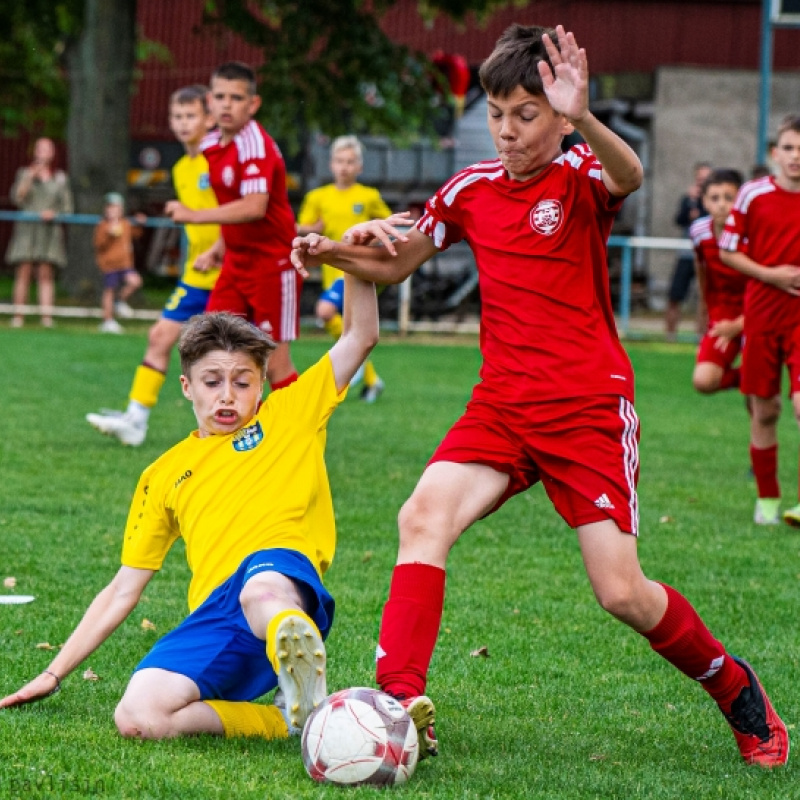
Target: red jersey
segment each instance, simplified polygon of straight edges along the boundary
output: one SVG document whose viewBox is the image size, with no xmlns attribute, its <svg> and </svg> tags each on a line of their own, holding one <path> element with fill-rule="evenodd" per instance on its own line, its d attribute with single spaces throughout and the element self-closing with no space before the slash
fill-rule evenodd
<svg viewBox="0 0 800 800">
<path fill-rule="evenodd" d="M 226 145 L 220 145 L 221 133 L 217 130 L 210 133 L 202 140 L 201 149 L 208 162 L 210 183 L 220 206 L 254 193 L 268 193 L 269 200 L 265 218 L 251 222 L 221 225 L 221 231 L 225 244 L 225 262 L 242 269 L 252 269 L 253 263 L 270 272 L 279 272 L 288 268 L 292 241 L 295 235 L 295 219 L 287 195 L 285 165 L 279 148 L 259 123 L 252 120 Z"/>
<path fill-rule="evenodd" d="M 608 285 L 607 238 L 623 199 L 610 195 L 601 178 L 602 167 L 586 145 L 579 145 L 557 158 L 537 176 L 523 182 L 511 179 L 499 160 L 480 162 L 458 173 L 431 197 L 417 226 L 441 250 L 464 238 L 472 249 L 478 269 L 481 301 L 481 380 L 473 394 L 512 404 L 555 400 L 566 397 L 611 394 L 633 400 L 633 371 L 617 334 Z"/>
<path fill-rule="evenodd" d="M 744 184 L 740 190 L 720 241 L 720 248 L 730 251 L 746 252 L 755 262 L 767 267 L 789 264 L 800 267 L 800 193 L 788 192 L 778 186 L 773 177 L 767 176 Z M 773 330 L 785 326 L 793 328 L 800 325 L 800 298 L 758 280 L 749 280 L 745 297 L 745 317 L 748 330 Z"/>
<path fill-rule="evenodd" d="M 708 312 L 709 325 L 722 320 L 733 320 L 743 314 L 744 296 L 748 280 L 747 276 L 723 263 L 719 256 L 719 245 L 715 235 L 712 218 L 706 215 L 692 223 L 689 232 L 697 258 L 704 265 L 706 278 L 704 298 Z"/>
</svg>

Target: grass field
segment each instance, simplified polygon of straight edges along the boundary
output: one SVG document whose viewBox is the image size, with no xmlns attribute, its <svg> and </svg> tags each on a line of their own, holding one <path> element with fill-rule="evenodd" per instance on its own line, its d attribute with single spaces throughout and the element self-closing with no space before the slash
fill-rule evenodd
<svg viewBox="0 0 800 800">
<path fill-rule="evenodd" d="M 742 764 L 727 724 L 704 692 L 651 652 L 645 641 L 604 614 L 593 601 L 574 538 L 537 486 L 470 530 L 456 547 L 450 560 L 446 609 L 428 689 L 437 704 L 441 757 L 422 762 L 410 784 L 392 791 L 401 796 L 453 800 L 496 798 L 800 798 L 795 766 L 770 774 Z M 0 696 L 12 691 L 47 666 L 53 654 L 36 646 L 63 643 L 92 597 L 116 572 L 129 500 L 141 469 L 193 427 L 191 409 L 181 398 L 174 366 L 143 447 L 127 450 L 91 430 L 83 415 L 104 406 L 122 408 L 145 342 L 144 329 L 119 337 L 100 336 L 91 325 L 9 331 L 3 322 L 0 339 L 0 578 L 16 577 L 14 592 L 37 596 L 29 606 L 0 606 Z M 752 661 L 794 737 L 798 718 L 799 533 L 788 528 L 759 528 L 751 523 L 754 487 L 747 477 L 747 423 L 741 398 L 734 393 L 708 398 L 693 395 L 689 384 L 693 354 L 687 346 L 632 345 L 638 384 L 637 408 L 642 421 L 640 554 L 646 573 L 683 590 L 731 651 Z M 276 743 L 207 737 L 163 742 L 125 741 L 116 734 L 112 714 L 133 667 L 158 637 L 183 619 L 188 571 L 178 545 L 130 618 L 86 664 L 101 680 L 84 680 L 80 669 L 65 681 L 62 693 L 28 709 L 0 711 L 0 797 L 222 798 L 334 798 L 344 790 L 316 785 L 304 773 L 297 740 Z M 326 580 L 339 605 L 329 641 L 329 689 L 371 684 L 378 623 L 396 550 L 396 515 L 438 440 L 461 412 L 480 364 L 474 342 L 424 344 L 389 340 L 375 354 L 388 391 L 374 407 L 349 397 L 330 422 L 328 460 L 339 528 L 338 554 Z M 781 423 L 781 480 L 786 499 L 795 502 L 798 431 L 787 413 Z M 293 348 L 298 367 L 307 367 L 325 351 L 327 340 L 308 337 Z M 485 645 L 488 659 L 469 655 Z"/>
</svg>

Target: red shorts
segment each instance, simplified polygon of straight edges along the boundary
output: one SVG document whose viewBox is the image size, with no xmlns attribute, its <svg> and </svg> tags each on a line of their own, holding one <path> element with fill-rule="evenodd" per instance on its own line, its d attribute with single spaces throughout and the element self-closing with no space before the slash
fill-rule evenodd
<svg viewBox="0 0 800 800">
<path fill-rule="evenodd" d="M 499 406 L 483 401 L 471 400 L 464 414 L 449 431 L 429 462 L 480 463 L 510 476 L 508 487 L 492 511 L 496 510 L 510 497 L 525 490 L 540 480 L 557 511 L 572 528 L 612 518 L 622 531 L 638 536 L 638 502 L 636 490 L 639 471 L 639 421 L 632 404 L 622 397 L 609 395 L 531 404 L 527 406 Z"/>
<path fill-rule="evenodd" d="M 780 394 L 782 365 L 786 365 L 790 377 L 789 396 L 800 391 L 800 327 L 767 331 L 745 331 L 742 359 L 740 390 L 743 394 L 752 395 L 762 398 L 769 398 Z"/>
<path fill-rule="evenodd" d="M 712 363 L 719 366 L 724 369 L 731 368 L 742 348 L 742 337 L 740 336 L 730 340 L 724 350 L 716 348 L 717 337 L 713 337 L 706 333 L 703 337 L 699 345 L 696 361 L 696 363 Z"/>
<path fill-rule="evenodd" d="M 299 324 L 299 301 L 302 284 L 302 279 L 294 268 L 278 272 L 266 272 L 262 266 L 256 263 L 245 269 L 236 268 L 225 263 L 211 294 L 206 311 L 227 311 L 244 317 L 256 326 L 264 330 L 277 342 L 292 341 L 298 338 Z"/>
</svg>

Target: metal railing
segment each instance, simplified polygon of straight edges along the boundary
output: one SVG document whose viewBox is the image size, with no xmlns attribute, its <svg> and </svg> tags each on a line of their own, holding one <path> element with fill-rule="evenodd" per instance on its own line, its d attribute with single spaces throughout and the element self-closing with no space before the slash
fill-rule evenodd
<svg viewBox="0 0 800 800">
<path fill-rule="evenodd" d="M 680 238 L 625 236 L 612 235 L 608 241 L 609 248 L 621 248 L 621 266 L 619 300 L 616 312 L 618 330 L 623 337 L 630 331 L 634 253 L 639 250 L 692 251 L 691 240 Z M 478 327 L 475 323 L 443 322 L 418 322 L 413 320 L 411 282 L 413 274 L 399 288 L 399 297 L 397 321 L 389 326 L 403 334 L 416 331 L 476 332 Z M 98 214 L 70 214 L 56 216 L 51 222 L 64 224 L 95 225 L 103 218 Z M 53 311 L 53 316 L 72 317 L 100 317 L 100 309 L 57 306 Z M 21 221 L 42 222 L 40 215 L 24 212 L 0 210 L 0 221 Z M 22 313 L 35 315 L 39 310 L 38 306 L 14 306 L 10 304 L 0 304 L 0 314 Z M 142 226 L 154 228 L 178 228 L 183 227 L 166 218 L 149 216 Z M 136 310 L 134 318 L 149 320 L 158 318 L 160 311 L 148 310 Z M 470 288 L 474 287 L 474 279 L 470 277 Z"/>
</svg>

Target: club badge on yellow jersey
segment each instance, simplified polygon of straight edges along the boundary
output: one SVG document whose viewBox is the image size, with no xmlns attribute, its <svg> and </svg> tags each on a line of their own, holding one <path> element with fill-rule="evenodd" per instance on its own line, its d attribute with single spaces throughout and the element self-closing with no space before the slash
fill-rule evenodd
<svg viewBox="0 0 800 800">
<path fill-rule="evenodd" d="M 252 450 L 263 440 L 264 435 L 259 421 L 256 421 L 253 425 L 246 426 L 238 431 L 233 437 L 232 443 L 235 450 L 241 452 Z"/>
</svg>

